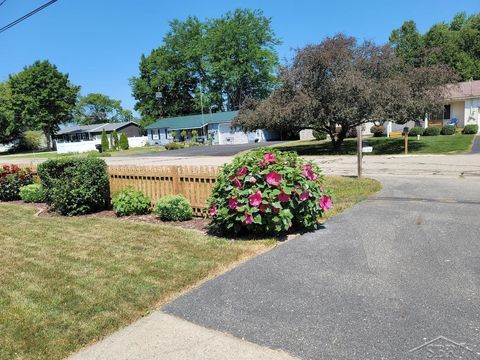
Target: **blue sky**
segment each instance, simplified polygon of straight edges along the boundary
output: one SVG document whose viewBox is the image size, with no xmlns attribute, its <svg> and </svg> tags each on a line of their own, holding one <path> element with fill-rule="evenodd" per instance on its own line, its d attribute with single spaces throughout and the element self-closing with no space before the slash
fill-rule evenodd
<svg viewBox="0 0 480 360">
<path fill-rule="evenodd" d="M 450 20 L 456 12 L 465 11 L 469 14 L 480 11 L 480 0 L 410 0 L 394 1 L 382 0 L 314 1 L 298 0 L 294 1 L 278 0 L 195 0 L 158 1 L 152 0 L 122 1 L 104 0 L 59 0 L 58 2 L 9 30 L 0 34 L 0 81 L 38 59 L 47 59 L 58 66 L 61 71 L 69 73 L 72 81 L 82 87 L 81 93 L 100 92 L 122 101 L 124 107 L 132 109 L 135 103 L 127 79 L 138 74 L 138 65 L 141 54 L 146 53 L 159 46 L 171 20 L 175 18 L 183 19 L 190 15 L 195 15 L 201 19 L 219 16 L 229 10 L 241 7 L 263 10 L 265 15 L 271 17 L 274 30 L 284 43 L 277 49 L 281 59 L 290 58 L 293 48 L 320 41 L 323 37 L 340 32 L 379 42 L 387 41 L 391 30 L 400 26 L 404 20 L 413 19 L 422 32 L 429 28 L 433 23 Z M 46 0 L 7 0 L 0 8 L 0 27 L 5 25 L 48 1 Z"/>
</svg>

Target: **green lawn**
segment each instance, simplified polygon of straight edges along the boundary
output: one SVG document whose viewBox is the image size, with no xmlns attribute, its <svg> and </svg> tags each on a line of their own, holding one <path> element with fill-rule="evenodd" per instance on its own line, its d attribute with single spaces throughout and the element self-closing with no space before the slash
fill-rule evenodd
<svg viewBox="0 0 480 360">
<path fill-rule="evenodd" d="M 275 240 L 233 241 L 207 236 L 195 231 L 160 225 L 121 221 L 115 219 L 87 217 L 70 218 L 60 217 L 34 217 L 35 208 L 0 202 L 0 359 L 44 359 L 53 360 L 62 358 L 132 322 L 177 294 L 205 279 L 224 270 L 239 261 L 253 256 L 274 246 Z M 325 218 L 330 218 L 381 188 L 376 180 L 326 176 L 324 185 L 335 192 L 334 205 Z"/>
<path fill-rule="evenodd" d="M 470 151 L 474 139 L 474 135 L 455 134 L 448 136 L 422 136 L 420 140 L 413 137 L 409 137 L 409 153 L 416 154 L 449 154 L 464 153 Z M 352 155 L 356 154 L 356 139 L 346 139 L 342 145 L 340 152 L 335 152 L 329 141 L 297 141 L 280 144 L 275 146 L 282 150 L 296 151 L 300 155 Z M 404 153 L 404 138 L 385 138 L 387 137 L 378 138 L 368 137 L 366 140 L 369 146 L 373 146 L 373 155 L 400 154 Z"/>
</svg>

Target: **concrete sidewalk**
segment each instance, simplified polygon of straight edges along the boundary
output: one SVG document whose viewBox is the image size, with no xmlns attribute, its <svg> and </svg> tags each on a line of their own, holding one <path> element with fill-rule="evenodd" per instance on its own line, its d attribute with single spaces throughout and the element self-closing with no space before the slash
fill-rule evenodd
<svg viewBox="0 0 480 360">
<path fill-rule="evenodd" d="M 295 358 L 281 351 L 276 351 L 242 340 L 221 332 L 207 329 L 172 316 L 157 311 L 117 332 L 96 344 L 70 357 L 70 360 L 194 360 L 276 360 L 295 360 Z"/>
</svg>

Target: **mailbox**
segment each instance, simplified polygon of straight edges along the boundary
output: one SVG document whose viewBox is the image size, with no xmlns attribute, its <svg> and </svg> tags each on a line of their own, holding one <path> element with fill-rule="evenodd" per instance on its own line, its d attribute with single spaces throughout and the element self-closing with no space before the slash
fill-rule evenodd
<svg viewBox="0 0 480 360">
<path fill-rule="evenodd" d="M 408 135 L 409 131 L 409 127 L 404 127 L 403 130 L 403 135 Z"/>
</svg>

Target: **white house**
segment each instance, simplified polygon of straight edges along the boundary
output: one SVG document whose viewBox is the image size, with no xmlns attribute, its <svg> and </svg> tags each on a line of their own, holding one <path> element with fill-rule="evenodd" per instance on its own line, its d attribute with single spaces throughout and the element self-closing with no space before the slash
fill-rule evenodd
<svg viewBox="0 0 480 360">
<path fill-rule="evenodd" d="M 79 153 L 92 151 L 96 151 L 96 146 L 101 143 L 101 136 L 104 129 L 109 139 L 112 132 L 115 130 L 119 136 L 124 133 L 128 136 L 129 147 L 141 147 L 146 145 L 148 139 L 144 136 L 141 136 L 141 131 L 140 126 L 131 120 L 130 122 L 118 123 L 109 123 L 89 125 L 81 125 L 62 128 L 56 133 L 54 137 L 57 149 L 57 153 Z"/>
<path fill-rule="evenodd" d="M 211 140 L 213 144 L 238 144 L 252 142 L 261 142 L 279 139 L 279 134 L 275 132 L 261 129 L 254 132 L 245 133 L 239 129 L 232 127 L 232 120 L 239 113 L 237 111 L 203 114 L 199 114 L 166 118 L 161 119 L 153 124 L 146 127 L 149 145 L 166 144 L 182 138 L 182 132 L 185 131 L 188 138 L 192 138 L 192 132 L 194 129 L 197 133 L 196 137 L 202 141 Z"/>
</svg>

